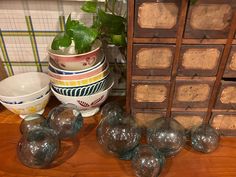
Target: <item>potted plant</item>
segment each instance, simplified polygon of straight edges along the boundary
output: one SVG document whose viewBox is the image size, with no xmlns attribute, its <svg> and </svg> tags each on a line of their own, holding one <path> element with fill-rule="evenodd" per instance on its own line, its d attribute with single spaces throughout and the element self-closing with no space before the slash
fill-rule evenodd
<svg viewBox="0 0 236 177">
<path fill-rule="evenodd" d="M 103 43 L 103 48 L 107 59 L 114 64 L 113 72 L 115 77 L 115 87 L 118 87 L 118 83 L 125 83 L 126 73 L 125 68 L 121 67 L 118 63 L 126 63 L 126 57 L 127 35 L 127 2 L 124 0 L 105 0 L 104 4 L 101 5 L 97 0 L 93 0 L 91 1 L 87 1 L 82 5 L 82 10 L 88 13 L 92 13 L 94 16 L 94 20 L 93 27 L 97 28 L 99 32 L 99 36 Z"/>
<path fill-rule="evenodd" d="M 92 66 L 96 61 L 99 56 L 99 52 L 102 45 L 101 41 L 98 40 L 99 36 L 99 31 L 95 28 L 86 26 L 82 23 L 77 20 L 72 20 L 70 14 L 66 22 L 65 27 L 65 31 L 60 33 L 55 36 L 48 51 L 49 55 L 61 68 L 69 70 L 75 70 L 84 69 Z"/>
</svg>

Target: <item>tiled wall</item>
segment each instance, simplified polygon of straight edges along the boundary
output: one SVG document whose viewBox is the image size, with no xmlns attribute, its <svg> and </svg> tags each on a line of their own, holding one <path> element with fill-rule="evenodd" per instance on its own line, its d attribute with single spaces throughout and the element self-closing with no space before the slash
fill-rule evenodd
<svg viewBox="0 0 236 177">
<path fill-rule="evenodd" d="M 92 23 L 92 16 L 88 14 L 83 13 L 80 8 L 83 2 L 82 1 L 54 0 L 1 0 L 0 3 L 0 57 L 3 63 L 5 69 L 9 77 L 10 76 L 19 73 L 33 71 L 47 72 L 48 61 L 47 54 L 47 48 L 55 35 L 59 32 L 64 30 L 64 26 L 65 20 L 71 12 L 72 17 L 80 20 L 88 25 Z M 119 84 L 117 84 L 113 90 L 113 94 L 123 95 L 125 92 L 125 83 L 124 79 L 119 79 Z M 118 63 L 120 69 L 125 70 L 125 63 Z M 114 68 L 114 60 L 109 58 L 111 67 Z"/>
</svg>

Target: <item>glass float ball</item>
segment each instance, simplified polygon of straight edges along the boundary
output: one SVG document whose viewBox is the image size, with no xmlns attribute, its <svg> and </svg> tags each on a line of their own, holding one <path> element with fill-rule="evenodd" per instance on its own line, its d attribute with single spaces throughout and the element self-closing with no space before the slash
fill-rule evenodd
<svg viewBox="0 0 236 177">
<path fill-rule="evenodd" d="M 123 108 L 118 104 L 115 102 L 111 102 L 107 103 L 102 107 L 101 112 L 101 117 L 103 118 L 108 116 L 111 115 L 118 116 L 116 115 L 121 114 L 121 116 L 124 112 Z"/>
<path fill-rule="evenodd" d="M 135 150 L 132 160 L 132 166 L 134 170 L 137 177 L 157 177 L 161 173 L 164 163 L 165 159 L 163 155 L 159 151 L 155 150 L 156 149 L 149 145 L 139 145 Z"/>
<path fill-rule="evenodd" d="M 24 118 L 21 122 L 20 127 L 20 132 L 23 134 L 25 134 L 31 130 L 37 127 L 48 127 L 47 121 L 42 115 L 36 114 L 32 114 L 34 115 L 29 115 Z"/>
<path fill-rule="evenodd" d="M 186 140 L 184 127 L 175 120 L 171 118 L 159 118 L 154 121 L 152 125 L 148 128 L 147 133 L 147 140 L 148 144 L 152 145 L 167 157 L 170 157 L 176 155 L 182 149 L 185 144 Z"/>
<path fill-rule="evenodd" d="M 128 116 L 115 115 L 117 116 L 111 115 L 113 116 L 107 116 L 106 118 L 102 119 L 97 128 L 97 139 L 98 141 L 106 151 L 114 154 L 118 156 L 119 158 L 124 159 L 129 159 L 132 157 L 132 153 L 134 149 L 139 143 L 141 136 L 141 131 L 136 125 L 132 117 Z"/>
<path fill-rule="evenodd" d="M 219 145 L 220 140 L 220 136 L 216 130 L 214 128 L 207 124 L 203 124 L 197 127 L 198 128 L 193 128 L 191 132 L 191 144 L 194 150 L 204 153 L 209 153 L 215 151 Z"/>
<path fill-rule="evenodd" d="M 17 148 L 17 153 L 20 160 L 23 164 L 29 167 L 34 168 L 45 168 L 49 166 L 51 162 L 55 159 L 59 151 L 60 145 L 60 143 L 57 135 L 55 131 L 51 129 L 44 127 L 37 127 L 33 129 L 32 129 L 19 140 Z"/>
<path fill-rule="evenodd" d="M 83 123 L 83 118 L 79 110 L 76 105 L 70 104 L 62 104 L 58 106 L 51 110 L 48 116 L 49 118 L 48 120 L 50 128 L 54 129 L 58 134 L 60 139 L 66 140 L 64 139 L 70 139 L 74 137 L 79 131 L 82 127 Z"/>
</svg>

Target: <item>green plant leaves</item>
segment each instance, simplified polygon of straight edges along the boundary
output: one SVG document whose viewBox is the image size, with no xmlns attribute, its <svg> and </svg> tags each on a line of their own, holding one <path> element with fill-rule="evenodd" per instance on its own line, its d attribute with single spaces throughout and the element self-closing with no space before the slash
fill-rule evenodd
<svg viewBox="0 0 236 177">
<path fill-rule="evenodd" d="M 51 43 L 51 48 L 54 50 L 59 50 L 61 46 L 62 47 L 68 47 L 70 46 L 72 41 L 71 40 L 70 36 L 68 35 L 64 32 L 57 34 L 53 40 L 52 45 Z"/>
<path fill-rule="evenodd" d="M 98 20 L 101 22 L 102 30 L 104 33 L 113 34 L 121 34 L 125 32 L 125 25 L 126 19 L 120 16 L 115 15 L 107 13 L 100 9 L 98 11 Z"/>
<path fill-rule="evenodd" d="M 71 13 L 67 19 L 65 26 L 65 30 L 67 34 L 71 37 L 73 37 L 73 31 L 75 31 L 79 29 L 79 24 L 80 26 L 79 21 L 75 20 L 71 20 Z"/>
<path fill-rule="evenodd" d="M 198 0 L 190 0 L 190 5 L 194 5 L 197 1 Z"/>
<path fill-rule="evenodd" d="M 126 38 L 125 34 L 120 34 L 122 35 L 111 35 L 111 43 L 118 46 L 126 46 Z"/>
<path fill-rule="evenodd" d="M 69 37 L 74 40 L 75 46 L 76 51 L 78 51 L 78 53 L 82 53 L 87 52 L 90 50 L 93 43 L 96 39 L 98 36 L 98 31 L 94 28 L 92 28 L 88 27 L 76 20 L 71 20 L 71 16 L 70 14 L 66 22 L 65 28 L 66 34 L 68 34 Z"/>
<path fill-rule="evenodd" d="M 81 24 L 80 24 L 78 28 L 78 30 L 74 30 L 73 33 L 73 37 L 75 44 L 75 49 L 80 53 L 82 53 L 90 51 L 91 47 L 93 43 L 96 39 L 98 35 L 98 31 L 95 29 L 87 27 Z"/>
<path fill-rule="evenodd" d="M 93 0 L 95 1 L 86 1 L 81 8 L 84 12 L 92 13 L 96 13 L 97 7 L 97 2 L 98 4 L 97 0 Z"/>
</svg>

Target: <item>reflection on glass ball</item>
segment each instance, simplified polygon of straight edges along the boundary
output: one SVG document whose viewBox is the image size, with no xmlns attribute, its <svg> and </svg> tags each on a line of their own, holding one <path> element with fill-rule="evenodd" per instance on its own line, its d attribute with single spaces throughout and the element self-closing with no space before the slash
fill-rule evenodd
<svg viewBox="0 0 236 177">
<path fill-rule="evenodd" d="M 147 142 L 152 145 L 167 157 L 173 156 L 177 154 L 182 148 L 185 144 L 186 139 L 184 127 L 175 120 L 170 118 L 160 118 L 156 120 L 155 120 L 152 125 L 148 128 L 147 133 Z"/>
<path fill-rule="evenodd" d="M 110 115 L 113 116 L 118 116 L 116 115 L 121 114 L 121 116 L 124 112 L 123 108 L 118 104 L 115 102 L 110 102 L 108 103 L 107 103 L 102 107 L 101 112 L 101 116 L 102 118 L 106 117 Z"/>
<path fill-rule="evenodd" d="M 48 127 L 47 121 L 42 115 L 36 114 L 32 114 L 34 115 L 29 115 L 25 117 L 22 121 L 20 125 L 20 132 L 23 134 L 25 134 L 31 130 L 38 127 Z"/>
<path fill-rule="evenodd" d="M 79 110 L 76 105 L 70 104 L 61 104 L 50 111 L 49 116 L 49 124 L 50 128 L 54 129 L 58 134 L 60 139 L 70 139 L 74 137 L 78 133 L 81 128 L 83 124 L 83 119 L 81 114 Z"/>
<path fill-rule="evenodd" d="M 209 153 L 215 151 L 219 145 L 220 137 L 218 133 L 214 128 L 207 124 L 203 124 L 196 128 L 193 128 L 191 132 L 191 143 L 194 150 L 205 153 Z"/>
<path fill-rule="evenodd" d="M 51 162 L 55 159 L 59 151 L 60 145 L 60 143 L 57 135 L 55 131 L 51 129 L 44 127 L 38 127 L 31 130 L 26 134 L 24 134 L 18 143 L 17 150 L 18 156 L 21 162 L 25 165 L 32 168 L 44 168 L 49 166 Z"/>
<path fill-rule="evenodd" d="M 148 145 L 139 145 L 135 150 L 132 160 L 132 166 L 134 170 L 137 177 L 156 177 L 160 174 L 164 164 L 165 159 L 163 155 L 158 151 L 153 148 L 152 146 Z"/>
<path fill-rule="evenodd" d="M 114 116 L 115 115 L 111 116 L 107 116 L 106 118 L 102 119 L 98 127 L 97 128 L 97 139 L 98 141 L 103 147 L 106 151 L 116 154 L 119 158 L 124 159 L 130 159 L 132 155 L 133 150 L 139 143 L 141 136 L 141 131 L 136 125 L 132 117 L 126 116 L 125 117 L 120 115 Z"/>
</svg>

